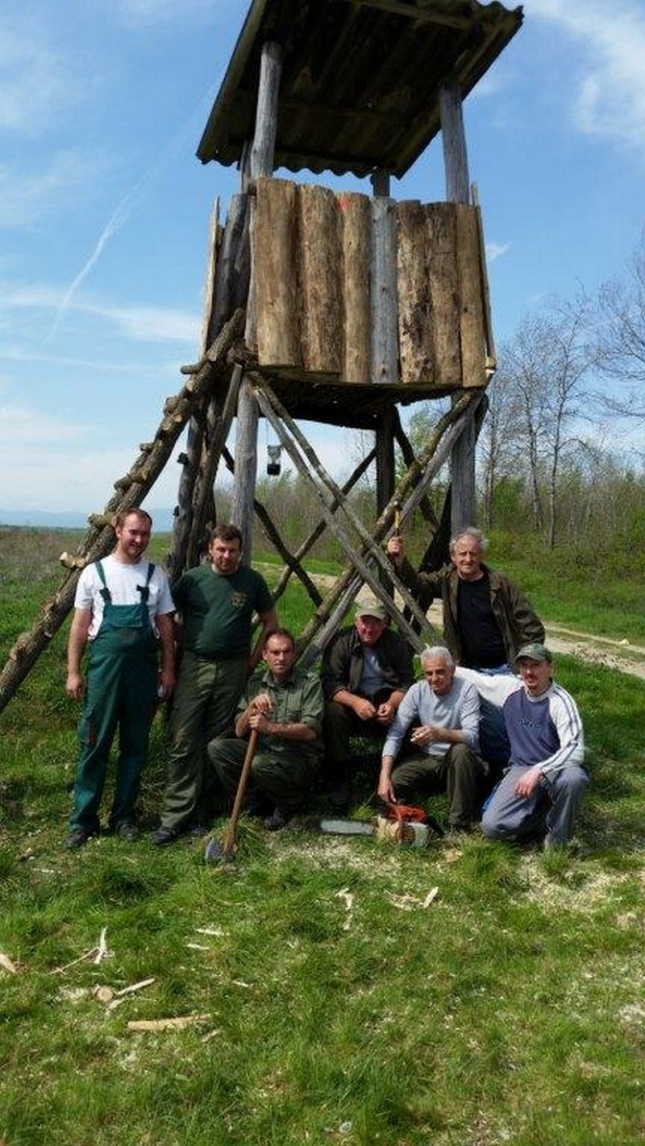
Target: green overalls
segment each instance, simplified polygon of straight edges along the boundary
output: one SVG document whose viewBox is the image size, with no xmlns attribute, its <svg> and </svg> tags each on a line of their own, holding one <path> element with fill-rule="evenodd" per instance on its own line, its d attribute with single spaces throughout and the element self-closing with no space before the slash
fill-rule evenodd
<svg viewBox="0 0 645 1146">
<path fill-rule="evenodd" d="M 104 601 L 103 619 L 96 637 L 89 643 L 87 680 L 84 707 L 79 727 L 81 750 L 75 785 L 74 805 L 70 821 L 72 829 L 78 828 L 95 835 L 100 827 L 98 812 L 104 786 L 112 741 L 118 724 L 119 728 L 119 750 L 114 798 L 109 821 L 111 828 L 133 820 L 140 776 L 147 757 L 150 725 L 155 711 L 158 672 L 157 641 L 151 625 L 148 608 L 149 585 L 155 566 L 150 562 L 145 584 L 137 586 L 141 601 L 132 605 L 113 605 L 101 561 L 95 564 L 104 589 L 100 590 Z"/>
</svg>

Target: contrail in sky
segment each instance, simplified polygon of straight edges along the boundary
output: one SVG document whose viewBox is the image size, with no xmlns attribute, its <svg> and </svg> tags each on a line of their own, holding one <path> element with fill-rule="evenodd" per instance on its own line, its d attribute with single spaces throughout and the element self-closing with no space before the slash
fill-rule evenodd
<svg viewBox="0 0 645 1146">
<path fill-rule="evenodd" d="M 127 221 L 133 209 L 141 197 L 141 192 L 153 168 L 147 173 L 138 182 L 121 200 L 99 237 L 92 253 L 80 271 L 67 289 L 57 311 L 52 325 L 45 338 L 45 342 L 52 338 L 57 331 L 63 316 L 80 286 L 100 257 L 107 243 Z"/>
</svg>

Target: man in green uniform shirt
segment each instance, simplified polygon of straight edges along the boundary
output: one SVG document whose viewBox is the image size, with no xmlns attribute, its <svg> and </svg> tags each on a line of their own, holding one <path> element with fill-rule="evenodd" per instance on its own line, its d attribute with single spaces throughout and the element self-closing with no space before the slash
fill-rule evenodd
<svg viewBox="0 0 645 1146">
<path fill-rule="evenodd" d="M 253 675 L 239 704 L 235 728 L 236 739 L 215 738 L 208 746 L 208 755 L 224 787 L 232 795 L 236 792 L 245 755 L 246 741 L 252 728 L 258 731 L 258 746 L 252 763 L 249 790 L 249 808 L 260 812 L 262 798 L 273 811 L 264 821 L 266 829 L 273 831 L 281 829 L 300 808 L 318 773 L 323 753 L 321 733 L 324 702 L 321 684 L 318 675 L 295 667 L 295 645 L 293 635 L 285 629 L 277 629 L 268 635 L 262 651 L 266 669 Z"/>
<path fill-rule="evenodd" d="M 181 618 L 180 643 L 182 652 L 176 689 L 170 718 L 168 776 L 160 827 L 152 834 L 152 841 L 159 846 L 170 844 L 199 818 L 199 802 L 203 793 L 205 772 L 207 767 L 206 746 L 209 741 L 232 730 L 238 701 L 250 672 L 259 660 L 266 633 L 278 624 L 271 594 L 261 575 L 242 563 L 242 535 L 237 526 L 218 525 L 213 531 L 208 550 L 210 561 L 186 572 L 174 586 L 173 597 Z M 250 651 L 253 615 L 257 613 L 263 626 L 254 650 Z"/>
</svg>

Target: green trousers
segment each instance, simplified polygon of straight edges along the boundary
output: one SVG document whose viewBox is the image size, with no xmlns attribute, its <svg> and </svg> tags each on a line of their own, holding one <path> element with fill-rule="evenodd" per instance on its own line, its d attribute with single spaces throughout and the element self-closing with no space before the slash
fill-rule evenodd
<svg viewBox="0 0 645 1146">
<path fill-rule="evenodd" d="M 293 814 L 299 810 L 316 779 L 320 768 L 321 758 L 318 754 L 303 752 L 302 746 L 295 742 L 286 751 L 281 747 L 279 754 L 271 752 L 270 744 L 260 742 L 252 763 L 248 794 L 249 798 L 258 791 L 283 812 Z M 208 754 L 212 765 L 226 791 L 232 796 L 236 792 L 247 747 L 247 740 L 217 738 L 208 745 Z"/>
<path fill-rule="evenodd" d="M 157 671 L 158 667 L 156 642 L 145 617 L 139 628 L 130 623 L 146 606 L 106 606 L 103 622 L 96 638 L 90 643 L 85 699 L 79 730 L 81 747 L 74 792 L 74 803 L 70 821 L 71 828 L 97 834 L 100 826 L 99 808 L 105 782 L 111 746 L 118 726 L 118 754 L 114 797 L 109 818 L 111 828 L 133 819 L 141 773 L 147 757 L 150 727 L 156 708 Z"/>
<path fill-rule="evenodd" d="M 217 661 L 204 660 L 189 650 L 184 650 L 171 709 L 168 734 L 167 782 L 161 814 L 161 825 L 177 831 L 184 830 L 199 814 L 199 807 L 208 771 L 207 743 L 215 737 L 232 733 L 238 703 L 246 684 L 248 670 L 246 657 Z"/>
</svg>

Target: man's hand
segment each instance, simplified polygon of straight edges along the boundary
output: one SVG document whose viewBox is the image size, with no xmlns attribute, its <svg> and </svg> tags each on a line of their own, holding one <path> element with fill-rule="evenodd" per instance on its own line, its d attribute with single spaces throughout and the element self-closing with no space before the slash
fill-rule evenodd
<svg viewBox="0 0 645 1146">
<path fill-rule="evenodd" d="M 352 707 L 355 714 L 359 719 L 366 722 L 377 718 L 377 710 L 373 704 L 368 699 L 356 696 L 354 699 Z"/>
<path fill-rule="evenodd" d="M 390 757 L 384 757 L 379 777 L 377 792 L 378 797 L 384 802 L 388 804 L 392 804 L 396 803 L 396 795 L 391 780 L 391 775 L 394 758 Z"/>
<path fill-rule="evenodd" d="M 251 700 L 245 714 L 248 723 L 248 727 L 255 730 L 259 733 L 268 734 L 270 727 L 269 717 L 273 709 L 273 703 L 269 694 L 259 694 Z"/>
<path fill-rule="evenodd" d="M 267 716 L 264 712 L 257 711 L 250 713 L 248 722 L 250 728 L 255 730 L 259 733 L 264 734 L 268 734 L 272 726 Z"/>
<path fill-rule="evenodd" d="M 175 675 L 174 670 L 166 669 L 159 672 L 158 685 L 158 695 L 160 699 L 167 700 L 171 695 L 175 686 Z"/>
<path fill-rule="evenodd" d="M 405 547 L 403 539 L 400 534 L 395 534 L 388 540 L 386 548 L 387 553 L 391 558 L 397 568 L 402 562 L 405 556 Z"/>
<path fill-rule="evenodd" d="M 444 740 L 446 730 L 437 726 L 431 726 L 425 725 L 414 729 L 410 737 L 411 744 L 418 747 L 426 747 L 430 744 Z"/>
<path fill-rule="evenodd" d="M 70 671 L 67 676 L 66 685 L 66 694 L 72 699 L 79 700 L 83 697 L 85 689 L 83 678 L 79 672 L 75 672 Z"/>
<path fill-rule="evenodd" d="M 541 781 L 542 773 L 538 765 L 526 770 L 524 775 L 518 780 L 515 786 L 515 795 L 526 798 L 531 796 Z"/>
<path fill-rule="evenodd" d="M 396 714 L 396 706 L 389 701 L 389 700 L 379 705 L 376 711 L 376 719 L 378 723 L 388 727 L 393 721 Z"/>
<path fill-rule="evenodd" d="M 273 701 L 268 693 L 259 694 L 249 703 L 249 717 L 258 714 L 267 716 L 273 711 Z"/>
</svg>

